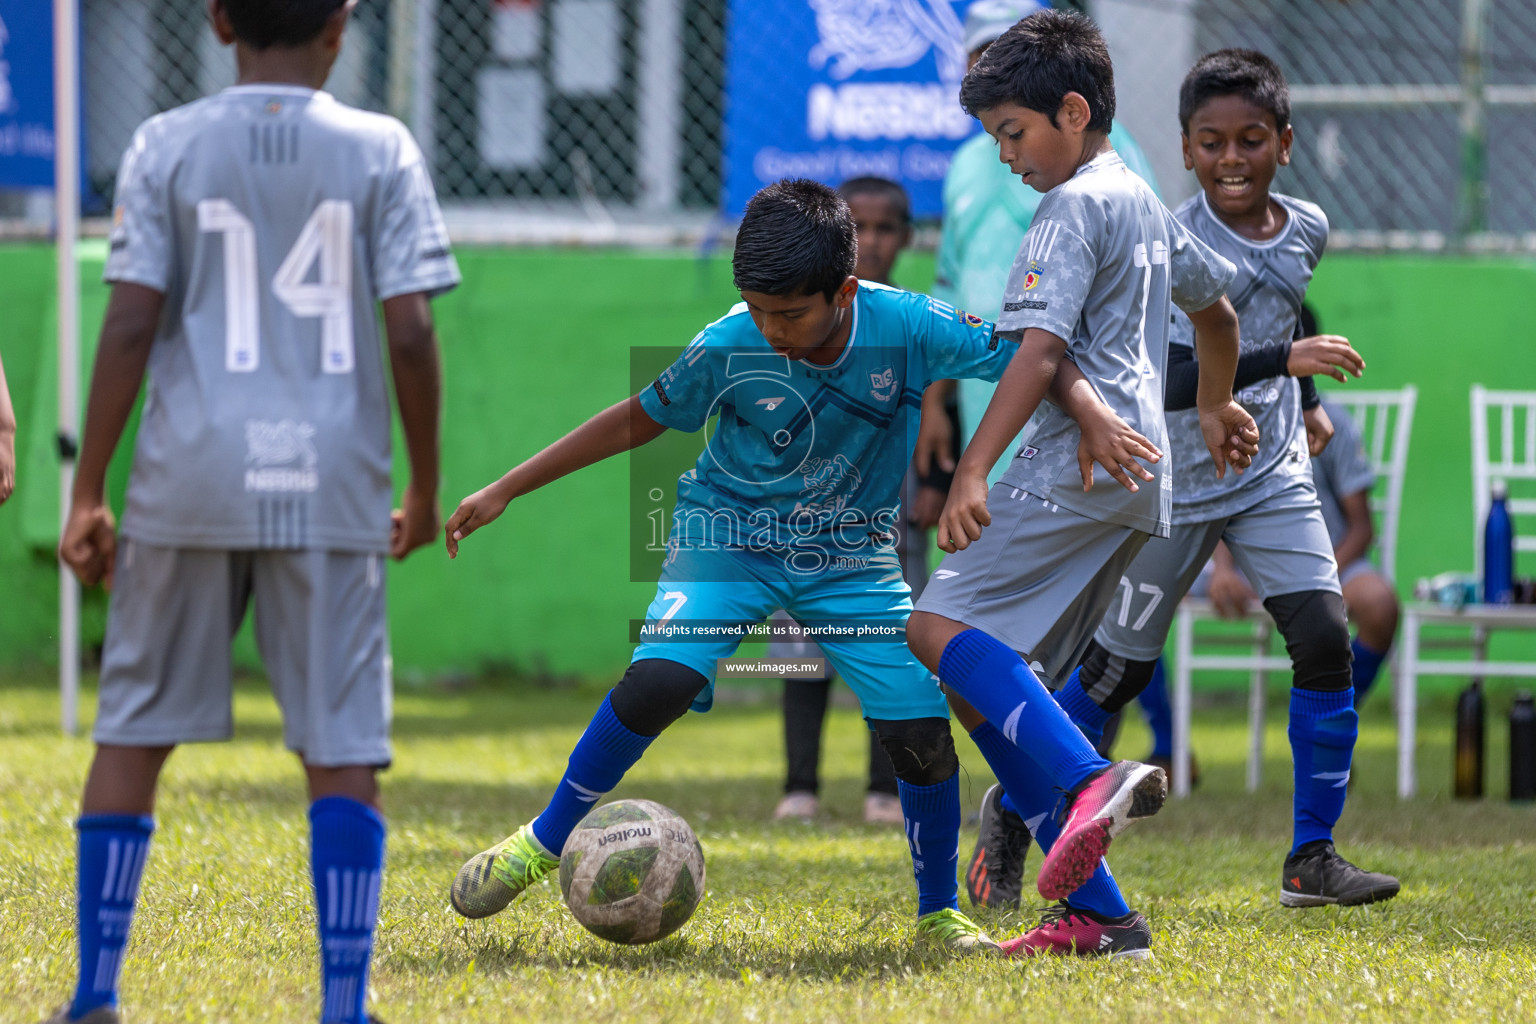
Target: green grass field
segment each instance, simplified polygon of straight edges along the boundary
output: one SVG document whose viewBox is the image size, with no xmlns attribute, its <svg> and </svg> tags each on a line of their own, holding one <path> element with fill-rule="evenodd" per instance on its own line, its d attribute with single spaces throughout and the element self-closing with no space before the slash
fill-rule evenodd
<svg viewBox="0 0 1536 1024">
<path fill-rule="evenodd" d="M 1422 719 L 1420 764 L 1428 795 L 1405 805 L 1393 798 L 1392 726 L 1380 697 L 1363 721 L 1355 791 L 1338 836 L 1344 853 L 1405 880 L 1398 900 L 1365 908 L 1284 911 L 1275 898 L 1289 827 L 1288 757 L 1278 688 L 1263 791 L 1254 797 L 1241 791 L 1244 724 L 1236 704 L 1200 710 L 1194 736 L 1205 777 L 1195 795 L 1128 833 L 1112 858 L 1132 902 L 1152 920 L 1156 957 L 1148 963 L 956 961 L 911 949 L 911 871 L 900 833 L 856 823 L 864 745 L 855 711 L 837 710 L 827 733 L 826 825 L 779 827 L 764 822 L 776 798 L 782 753 L 775 706 L 731 703 L 669 731 L 614 795 L 656 798 L 693 822 L 707 851 L 708 892 L 695 918 L 676 936 L 648 949 L 610 946 L 588 935 L 566 914 L 556 885 L 540 886 L 498 918 L 467 924 L 449 910 L 445 888 L 462 859 L 538 811 L 600 693 L 486 683 L 455 692 L 402 690 L 396 701 L 397 762 L 385 780 L 391 834 L 372 989 L 378 1014 L 387 1021 L 935 1021 L 1048 1020 L 1161 1021 L 1528 1021 L 1536 1016 L 1536 807 L 1449 802 L 1448 706 L 1433 704 Z M 236 742 L 182 749 L 170 763 L 121 994 L 132 1021 L 312 1021 L 318 988 L 300 772 L 281 747 L 276 709 L 258 681 L 238 688 Z M 67 995 L 74 975 L 72 821 L 90 744 L 57 735 L 57 701 L 44 677 L 0 681 L 0 1020 L 38 1021 Z M 961 740 L 965 802 L 972 807 L 992 779 L 973 749 Z M 978 919 L 1000 936 L 1023 930 L 1034 914 L 979 912 Z M 1490 789 L 1503 792 L 1501 729 L 1494 726 Z M 1135 725 L 1122 738 L 1122 754 L 1140 753 L 1146 735 Z"/>
</svg>

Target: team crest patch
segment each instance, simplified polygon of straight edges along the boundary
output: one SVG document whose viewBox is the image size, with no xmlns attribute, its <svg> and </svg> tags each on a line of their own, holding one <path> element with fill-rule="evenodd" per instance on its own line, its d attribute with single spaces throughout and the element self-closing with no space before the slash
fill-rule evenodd
<svg viewBox="0 0 1536 1024">
<path fill-rule="evenodd" d="M 1040 281 L 1043 276 L 1043 271 L 1037 262 L 1032 260 L 1026 273 L 1023 279 L 1022 290 L 1027 291 L 1033 289 Z"/>
<path fill-rule="evenodd" d="M 888 366 L 869 373 L 872 397 L 882 402 L 887 402 L 894 398 L 898 389 L 898 384 L 893 367 Z"/>
<path fill-rule="evenodd" d="M 979 327 L 985 324 L 984 319 L 974 314 L 961 312 L 960 317 L 963 323 L 972 327 Z"/>
<path fill-rule="evenodd" d="M 1023 459 L 1032 459 L 1039 453 L 1039 449 L 1036 447 L 1026 445 L 1019 454 Z"/>
</svg>

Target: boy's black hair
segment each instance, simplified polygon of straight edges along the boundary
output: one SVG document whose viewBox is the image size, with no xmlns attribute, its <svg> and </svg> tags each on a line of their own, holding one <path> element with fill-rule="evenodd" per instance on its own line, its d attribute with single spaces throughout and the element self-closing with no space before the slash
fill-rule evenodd
<svg viewBox="0 0 1536 1024">
<path fill-rule="evenodd" d="M 910 200 L 905 188 L 898 183 L 889 179 L 876 176 L 863 176 L 845 180 L 837 190 L 847 201 L 859 196 L 873 196 L 887 200 L 898 213 L 903 223 L 911 223 Z"/>
<path fill-rule="evenodd" d="M 326 22 L 348 0 L 223 0 L 223 6 L 238 40 L 258 50 L 275 46 L 294 47 L 308 43 L 320 34 Z"/>
<path fill-rule="evenodd" d="M 1115 112 L 1114 70 L 1108 48 L 1097 26 L 1083 14 L 1062 10 L 1041 10 L 1021 20 L 989 46 L 961 82 L 960 101 L 966 112 L 972 116 L 1010 102 L 1045 115 L 1057 128 L 1056 115 L 1067 92 L 1077 92 L 1087 100 L 1091 114 L 1089 131 L 1109 132 Z"/>
<path fill-rule="evenodd" d="M 1277 132 L 1289 127 L 1291 109 L 1288 85 L 1280 68 L 1270 57 L 1256 50 L 1235 48 L 1215 51 L 1200 58 L 1187 74 L 1180 88 L 1178 114 L 1183 132 L 1187 135 L 1191 119 L 1197 110 L 1212 98 L 1235 95 L 1273 116 Z"/>
<path fill-rule="evenodd" d="M 856 232 L 847 202 L 829 186 L 807 179 L 785 179 L 764 187 L 749 200 L 737 233 L 733 258 L 734 285 L 739 290 L 778 296 L 822 294 L 829 302 L 852 272 L 856 261 Z"/>
</svg>

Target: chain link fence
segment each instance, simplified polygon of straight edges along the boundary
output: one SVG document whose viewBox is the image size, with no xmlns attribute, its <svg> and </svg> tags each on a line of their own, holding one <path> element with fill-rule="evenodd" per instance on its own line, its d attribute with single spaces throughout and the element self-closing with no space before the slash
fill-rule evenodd
<svg viewBox="0 0 1536 1024">
<path fill-rule="evenodd" d="M 852 166 L 907 166 L 916 151 L 924 174 L 940 176 L 956 130 L 951 117 L 919 115 L 927 93 L 888 79 L 929 74 L 935 88 L 950 89 L 967 0 L 360 0 L 329 89 L 345 102 L 394 114 L 409 123 L 427 155 L 456 236 L 481 241 L 675 241 L 707 234 L 733 208 L 730 131 L 745 122 L 766 137 L 809 133 L 834 149 L 785 153 L 777 166 L 810 166 L 835 182 Z M 1197 55 L 1222 46 L 1252 46 L 1276 57 L 1292 82 L 1297 148 L 1280 187 L 1322 204 L 1344 246 L 1439 248 L 1459 245 L 1536 248 L 1536 4 L 1528 0 L 1092 0 L 1082 5 L 1103 24 L 1117 62 L 1121 120 L 1151 157 L 1167 199 L 1176 201 L 1193 187 L 1178 154 L 1176 91 L 1183 73 Z M 119 156 L 140 120 L 233 82 L 233 54 L 216 43 L 195 0 L 82 0 L 86 213 L 108 211 Z M 794 88 L 809 66 L 824 76 L 825 87 L 747 123 L 742 99 Z M 913 134 L 898 146 L 891 122 Z"/>
</svg>

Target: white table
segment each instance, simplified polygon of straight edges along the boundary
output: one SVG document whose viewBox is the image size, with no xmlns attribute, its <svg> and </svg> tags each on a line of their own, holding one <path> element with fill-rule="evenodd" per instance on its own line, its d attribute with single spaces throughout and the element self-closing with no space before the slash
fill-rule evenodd
<svg viewBox="0 0 1536 1024">
<path fill-rule="evenodd" d="M 1405 800 L 1414 796 L 1417 788 L 1415 757 L 1418 677 L 1426 675 L 1447 675 L 1473 677 L 1499 676 L 1536 679 L 1536 662 L 1501 662 L 1486 660 L 1483 643 L 1472 641 L 1473 655 L 1470 660 L 1434 661 L 1421 658 L 1421 632 L 1424 625 L 1461 627 L 1483 635 L 1496 630 L 1536 630 L 1536 605 L 1496 606 L 1476 604 L 1453 608 L 1425 602 L 1408 602 L 1402 610 L 1394 688 L 1398 738 L 1398 795 Z"/>
</svg>

